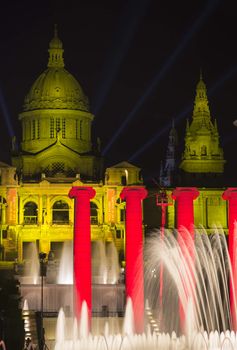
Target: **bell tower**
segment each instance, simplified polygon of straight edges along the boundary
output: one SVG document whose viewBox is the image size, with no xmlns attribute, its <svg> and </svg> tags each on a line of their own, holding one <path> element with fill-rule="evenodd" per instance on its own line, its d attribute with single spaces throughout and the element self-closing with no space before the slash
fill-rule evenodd
<svg viewBox="0 0 237 350">
<path fill-rule="evenodd" d="M 195 174 L 194 177 L 207 178 L 209 174 L 213 177 L 214 174 L 218 175 L 223 174 L 225 161 L 224 159 L 223 150 L 220 145 L 216 119 L 212 120 L 209 107 L 207 95 L 207 90 L 201 74 L 200 75 L 200 79 L 197 85 L 191 124 L 187 119 L 185 142 L 185 147 L 179 168 L 187 175 Z"/>
</svg>

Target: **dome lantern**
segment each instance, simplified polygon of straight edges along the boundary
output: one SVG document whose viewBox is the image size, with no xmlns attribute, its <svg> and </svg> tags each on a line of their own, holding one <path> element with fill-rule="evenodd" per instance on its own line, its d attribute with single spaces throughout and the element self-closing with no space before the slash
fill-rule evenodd
<svg viewBox="0 0 237 350">
<path fill-rule="evenodd" d="M 50 41 L 49 48 L 48 53 L 49 51 L 49 56 L 48 67 L 55 67 L 53 68 L 60 67 L 64 67 L 63 51 L 64 53 L 62 41 L 60 40 L 58 36 L 57 26 L 55 23 L 54 32 L 54 36 L 52 40 Z"/>
<path fill-rule="evenodd" d="M 48 68 L 36 79 L 25 98 L 23 108 L 24 112 L 28 111 L 48 109 L 56 109 L 79 110 L 89 112 L 89 104 L 87 96 L 84 93 L 80 85 L 73 75 L 68 72 L 64 67 L 63 51 L 63 45 L 61 40 L 59 39 L 56 25 L 54 31 L 54 36 L 49 45 L 49 55 Z"/>
</svg>

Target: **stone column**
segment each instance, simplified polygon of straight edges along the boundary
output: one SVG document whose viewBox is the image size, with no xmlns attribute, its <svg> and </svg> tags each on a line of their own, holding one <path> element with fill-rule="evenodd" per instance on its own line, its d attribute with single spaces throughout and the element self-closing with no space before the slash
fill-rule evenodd
<svg viewBox="0 0 237 350">
<path fill-rule="evenodd" d="M 90 328 L 91 310 L 91 243 L 90 220 L 90 201 L 95 195 L 95 190 L 91 187 L 72 187 L 69 193 L 69 197 L 75 199 L 74 204 L 74 274 L 74 311 L 77 318 L 80 319 L 82 303 L 85 301 L 87 305 L 88 309 L 89 326 Z"/>
<path fill-rule="evenodd" d="M 37 221 L 38 219 L 38 224 L 42 225 L 43 221 L 42 218 L 43 220 L 43 211 L 42 200 L 42 196 L 40 193 L 38 198 L 39 198 L 38 204 L 39 202 L 38 207 L 38 214 Z"/>
<path fill-rule="evenodd" d="M 237 223 L 237 188 L 229 188 L 223 193 L 222 197 L 224 200 L 228 200 L 228 224 L 229 228 L 228 239 L 228 248 L 230 260 L 232 271 L 232 278 L 229 279 L 230 289 L 230 307 L 232 319 L 232 328 L 235 332 L 237 329 L 237 307 L 236 302 L 237 280 Z"/>
<path fill-rule="evenodd" d="M 145 188 L 132 186 L 130 187 L 125 187 L 120 195 L 121 199 L 126 199 L 126 239 L 125 254 L 126 264 L 125 271 L 126 293 L 126 298 L 131 298 L 133 306 L 135 325 L 135 333 L 142 333 L 144 330 L 144 286 L 143 263 L 143 242 L 142 219 L 142 200 L 148 195 Z"/>
<path fill-rule="evenodd" d="M 193 200 L 197 198 L 200 192 L 194 187 L 178 187 L 172 192 L 172 197 L 177 203 L 177 220 L 178 238 L 178 242 L 180 247 L 187 266 L 192 276 L 194 265 L 194 225 L 194 215 Z M 180 326 L 182 331 L 185 331 L 186 324 L 185 311 L 187 307 L 185 300 L 180 300 L 179 304 L 180 320 Z M 193 300 L 193 296 L 192 291 L 184 286 L 185 296 L 187 301 L 189 300 Z"/>
<path fill-rule="evenodd" d="M 6 204 L 3 204 L 2 207 L 2 224 L 6 224 Z"/>
<path fill-rule="evenodd" d="M 45 220 L 45 224 L 50 224 L 51 226 L 52 222 L 52 213 L 53 215 L 52 210 L 50 204 L 51 197 L 48 194 L 46 197 L 46 211 Z"/>
</svg>

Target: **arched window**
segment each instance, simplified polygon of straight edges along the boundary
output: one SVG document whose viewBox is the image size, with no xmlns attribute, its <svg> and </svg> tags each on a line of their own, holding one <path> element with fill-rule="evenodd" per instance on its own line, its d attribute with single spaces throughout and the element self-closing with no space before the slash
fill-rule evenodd
<svg viewBox="0 0 237 350">
<path fill-rule="evenodd" d="M 38 209 L 36 203 L 29 201 L 24 206 L 24 224 L 37 224 L 38 213 Z"/>
<path fill-rule="evenodd" d="M 64 201 L 62 200 L 58 200 L 53 204 L 52 211 L 52 223 L 55 224 L 68 224 L 69 222 L 69 208 L 68 204 Z"/>
<path fill-rule="evenodd" d="M 94 225 L 98 224 L 98 209 L 97 205 L 93 202 L 90 202 L 90 220 L 91 224 L 95 224 Z"/>
</svg>

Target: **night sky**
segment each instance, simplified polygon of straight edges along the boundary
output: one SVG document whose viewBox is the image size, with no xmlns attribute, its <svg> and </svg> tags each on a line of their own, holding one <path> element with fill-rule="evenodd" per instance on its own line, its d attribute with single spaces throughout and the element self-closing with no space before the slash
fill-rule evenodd
<svg viewBox="0 0 237 350">
<path fill-rule="evenodd" d="M 143 0 L 126 0 L 43 1 L 22 0 L 1 2 L 0 41 L 1 45 L 0 70 L 1 101 L 5 104 L 5 113 L 1 107 L 0 160 L 9 162 L 10 133 L 15 134 L 19 141 L 21 136 L 18 114 L 22 109 L 24 97 L 39 74 L 46 68 L 48 59 L 48 45 L 53 35 L 54 22 L 58 24 L 59 36 L 63 42 L 64 48 L 65 68 L 77 78 L 90 101 L 91 110 L 96 114 L 93 129 L 93 138 L 100 137 L 107 165 L 113 165 L 125 159 L 144 169 L 144 174 L 157 175 L 161 160 L 165 155 L 169 127 L 174 117 L 179 137 L 179 146 L 182 151 L 186 119 L 191 117 L 196 85 L 198 81 L 201 67 L 208 92 L 209 102 L 212 117 L 217 119 L 221 142 L 227 162 L 226 169 L 226 186 L 230 177 L 237 180 L 237 129 L 232 125 L 237 116 L 237 1 L 199 0 L 177 1 Z M 2 114 L 7 115 L 10 122 L 8 127 Z"/>
</svg>

